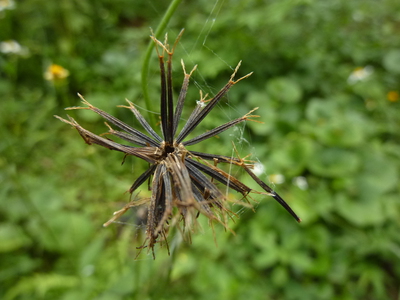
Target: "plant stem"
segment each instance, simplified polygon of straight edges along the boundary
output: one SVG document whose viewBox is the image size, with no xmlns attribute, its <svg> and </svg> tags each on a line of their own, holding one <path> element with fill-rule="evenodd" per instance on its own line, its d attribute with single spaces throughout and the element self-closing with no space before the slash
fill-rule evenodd
<svg viewBox="0 0 400 300">
<path fill-rule="evenodd" d="M 148 111 L 149 119 L 150 123 L 156 124 L 156 120 L 154 114 L 151 113 L 152 109 L 148 91 L 148 75 L 149 63 L 153 48 L 154 48 L 154 42 L 150 41 L 145 54 L 143 61 L 141 76 L 143 96 L 145 101 L 146 108 Z M 160 23 L 155 33 L 156 38 L 159 38 L 160 34 L 164 31 L 177 8 L 182 1 L 183 0 L 173 0 L 169 6 Z"/>
</svg>

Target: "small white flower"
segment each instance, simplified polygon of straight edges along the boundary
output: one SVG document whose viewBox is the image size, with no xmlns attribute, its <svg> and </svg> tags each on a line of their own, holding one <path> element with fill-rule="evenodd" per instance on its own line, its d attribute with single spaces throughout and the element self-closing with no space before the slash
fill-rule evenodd
<svg viewBox="0 0 400 300">
<path fill-rule="evenodd" d="M 0 52 L 6 54 L 15 54 L 23 56 L 26 56 L 29 52 L 27 48 L 20 45 L 17 41 L 13 40 L 9 40 L 1 42 L 0 43 Z"/>
<path fill-rule="evenodd" d="M 347 82 L 350 84 L 354 84 L 359 81 L 362 81 L 369 77 L 373 72 L 374 70 L 372 66 L 366 65 L 368 66 L 363 67 L 359 67 L 354 70 L 350 75 L 348 78 Z"/>
<path fill-rule="evenodd" d="M 253 172 L 258 176 L 259 176 L 264 173 L 265 169 L 264 165 L 260 162 L 256 162 L 254 165 L 254 167 Z"/>
<path fill-rule="evenodd" d="M 10 10 L 15 8 L 15 2 L 12 0 L 0 0 L 0 12 L 4 10 Z"/>
<path fill-rule="evenodd" d="M 272 174 L 268 176 L 268 180 L 272 183 L 277 184 L 283 184 L 281 183 L 285 182 L 285 176 L 281 174 Z"/>
<path fill-rule="evenodd" d="M 300 176 L 293 178 L 293 181 L 292 181 L 294 185 L 295 185 L 302 190 L 307 190 L 308 188 L 308 183 L 306 177 L 302 176 Z"/>
</svg>

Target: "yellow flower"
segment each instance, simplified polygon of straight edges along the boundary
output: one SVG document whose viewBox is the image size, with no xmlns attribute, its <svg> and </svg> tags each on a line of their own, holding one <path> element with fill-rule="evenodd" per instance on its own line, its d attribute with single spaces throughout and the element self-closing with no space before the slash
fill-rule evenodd
<svg viewBox="0 0 400 300">
<path fill-rule="evenodd" d="M 387 99 L 392 102 L 397 102 L 399 99 L 399 92 L 395 91 L 389 91 L 387 94 Z"/>
<path fill-rule="evenodd" d="M 60 80 L 65 78 L 69 76 L 69 71 L 61 66 L 56 64 L 53 64 L 49 66 L 44 75 L 44 77 L 46 80 L 53 81 Z"/>
</svg>

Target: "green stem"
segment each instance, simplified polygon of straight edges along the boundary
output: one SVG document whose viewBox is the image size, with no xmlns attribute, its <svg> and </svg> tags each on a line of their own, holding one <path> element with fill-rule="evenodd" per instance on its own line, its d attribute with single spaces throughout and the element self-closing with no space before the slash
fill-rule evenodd
<svg viewBox="0 0 400 300">
<path fill-rule="evenodd" d="M 148 75 L 149 63 L 154 46 L 154 42 L 150 41 L 145 54 L 143 62 L 141 76 L 143 96 L 145 101 L 146 108 L 148 111 L 149 118 L 149 122 L 155 124 L 156 122 L 155 116 L 150 112 L 152 111 L 151 102 L 149 97 L 148 86 Z M 173 0 L 168 8 L 161 21 L 155 33 L 156 38 L 159 38 L 160 34 L 164 31 L 177 8 L 182 1 L 183 0 Z"/>
</svg>

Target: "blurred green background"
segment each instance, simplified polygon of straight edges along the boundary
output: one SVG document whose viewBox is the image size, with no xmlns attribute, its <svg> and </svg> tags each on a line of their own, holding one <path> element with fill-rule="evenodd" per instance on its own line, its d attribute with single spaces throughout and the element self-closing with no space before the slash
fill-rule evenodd
<svg viewBox="0 0 400 300">
<path fill-rule="evenodd" d="M 135 260 L 143 233 L 136 212 L 132 211 L 123 224 L 101 225 L 129 200 L 129 195 L 124 193 L 147 165 L 129 157 L 121 167 L 122 154 L 85 144 L 75 130 L 53 118 L 54 114 L 66 117 L 65 107 L 79 104 L 78 92 L 94 105 L 129 123 L 136 124 L 129 110 L 115 107 L 128 98 L 142 108 L 142 113 L 157 119 L 157 114 L 146 112 L 141 85 L 141 69 L 149 40 L 149 27 L 156 29 L 169 5 L 167 1 L 100 0 L 96 1 L 9 1 L 0 1 L 0 136 L 0 299 L 6 299 L 357 299 L 400 299 L 400 208 L 399 185 L 400 151 L 400 2 L 396 0 L 326 0 L 265 0 L 183 1 L 175 12 L 166 30 L 173 40 L 182 27 L 186 30 L 176 52 L 174 68 L 177 91 L 183 78 L 179 60 L 184 59 L 188 70 L 199 64 L 193 77 L 185 117 L 194 106 L 200 89 L 212 96 L 225 84 L 238 61 L 243 60 L 239 76 L 255 71 L 252 76 L 233 87 L 228 97 L 202 124 L 203 131 L 244 114 L 257 105 L 263 124 L 249 122 L 202 144 L 202 151 L 231 155 L 231 141 L 235 142 L 242 156 L 250 153 L 266 167 L 260 177 L 268 182 L 275 182 L 274 187 L 302 218 L 300 225 L 271 198 L 261 198 L 255 212 L 234 206 L 240 217 L 232 226 L 236 236 L 215 225 L 215 238 L 203 217 L 198 218 L 204 228 L 192 236 L 192 243 L 182 242 L 178 233 L 170 236 L 171 257 L 164 247 L 156 249 L 156 261 L 145 251 Z M 148 86 L 153 112 L 158 113 L 159 90 L 157 60 L 153 54 L 149 67 Z M 84 127 L 97 133 L 107 132 L 102 119 L 87 111 L 70 112 Z M 249 183 L 242 171 L 234 170 L 236 176 Z"/>
</svg>

